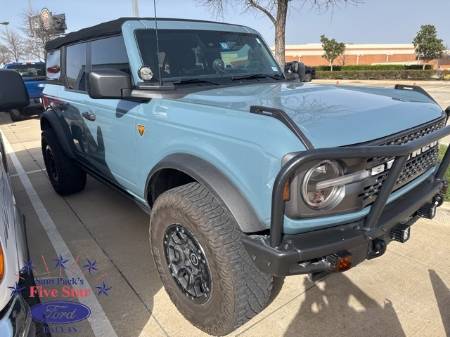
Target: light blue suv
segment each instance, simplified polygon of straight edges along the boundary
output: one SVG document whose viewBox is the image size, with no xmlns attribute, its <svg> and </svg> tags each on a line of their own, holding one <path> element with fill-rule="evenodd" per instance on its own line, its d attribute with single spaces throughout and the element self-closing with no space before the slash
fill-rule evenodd
<svg viewBox="0 0 450 337">
<path fill-rule="evenodd" d="M 391 89 L 324 86 L 288 81 L 260 35 L 251 28 L 221 23 L 175 19 L 124 18 L 81 30 L 47 43 L 47 69 L 53 69 L 44 91 L 45 111 L 41 119 L 43 155 L 50 180 L 57 193 L 64 195 L 79 192 L 85 187 L 87 173 L 124 193 L 150 213 L 150 240 L 154 258 L 163 283 L 172 300 L 185 317 L 202 330 L 217 335 L 229 333 L 262 310 L 274 296 L 285 275 L 310 274 L 315 278 L 327 273 L 344 271 L 367 259 L 381 256 L 392 239 L 403 242 L 409 238 L 410 226 L 420 217 L 432 218 L 447 186 L 443 177 L 450 160 L 450 152 L 438 163 L 438 140 L 450 133 L 450 127 L 446 127 L 447 115 L 425 91 L 415 86 L 397 86 Z"/>
</svg>

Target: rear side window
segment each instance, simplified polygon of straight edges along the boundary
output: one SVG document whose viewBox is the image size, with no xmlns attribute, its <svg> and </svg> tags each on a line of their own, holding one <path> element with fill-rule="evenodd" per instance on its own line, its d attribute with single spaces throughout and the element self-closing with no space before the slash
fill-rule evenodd
<svg viewBox="0 0 450 337">
<path fill-rule="evenodd" d="M 91 70 L 94 71 L 101 69 L 113 69 L 120 70 L 125 72 L 130 73 L 130 68 L 125 46 L 122 35 L 96 40 L 91 42 Z"/>
<path fill-rule="evenodd" d="M 53 51 L 48 51 L 47 56 L 46 67 L 46 71 L 47 79 L 50 80 L 58 80 L 60 79 L 61 71 L 61 54 L 60 50 L 51 50 Z"/>
<path fill-rule="evenodd" d="M 76 45 L 68 46 L 66 50 L 66 84 L 69 89 L 84 91 L 86 90 L 86 43 L 82 43 Z"/>
</svg>

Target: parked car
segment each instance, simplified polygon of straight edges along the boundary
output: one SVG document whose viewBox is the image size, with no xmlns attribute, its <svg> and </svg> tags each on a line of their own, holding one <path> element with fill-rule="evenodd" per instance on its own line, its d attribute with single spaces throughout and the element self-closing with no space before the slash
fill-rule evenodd
<svg viewBox="0 0 450 337">
<path fill-rule="evenodd" d="M 183 315 L 204 332 L 217 335 L 228 334 L 264 309 L 275 295 L 285 275 L 311 274 L 313 279 L 332 272 L 342 272 L 366 260 L 382 256 L 391 240 L 404 242 L 409 238 L 410 228 L 419 217 L 432 218 L 447 186 L 443 177 L 450 160 L 450 150 L 439 165 L 437 141 L 450 133 L 446 114 L 426 92 L 415 86 L 398 86 L 392 89 L 313 85 L 287 80 L 259 33 L 248 27 L 212 22 L 176 19 L 157 19 L 124 18 L 71 33 L 47 43 L 47 68 L 60 70 L 58 77 L 53 74 L 44 91 L 45 111 L 41 117 L 42 151 L 49 179 L 57 194 L 66 195 L 83 191 L 88 174 L 126 194 L 150 213 L 150 241 L 154 260 L 167 293 Z"/>
<path fill-rule="evenodd" d="M 315 73 L 316 75 L 315 69 L 312 67 L 306 66 L 304 63 L 296 61 L 292 61 L 285 64 L 285 72 L 286 76 L 294 76 L 293 79 L 297 80 L 297 79 L 301 82 L 311 82 L 315 77 Z"/>
<path fill-rule="evenodd" d="M 45 85 L 46 75 L 45 62 L 27 62 L 19 63 L 14 63 L 5 64 L 4 69 L 13 70 L 19 73 L 22 77 L 25 83 L 29 97 L 29 105 L 20 109 L 15 108 L 10 110 L 10 116 L 13 121 L 18 121 L 22 120 L 27 116 L 39 114 L 43 111 L 42 100 L 42 92 Z"/>
<path fill-rule="evenodd" d="M 0 226 L 0 337 L 30 337 L 35 336 L 35 327 L 32 321 L 30 307 L 24 297 L 26 287 L 34 282 L 32 271 L 24 267 L 29 259 L 25 229 L 21 215 L 17 210 L 9 178 L 5 149 L 1 133 L 0 136 L 0 205 L 1 209 Z M 14 107 L 21 107 L 28 104 L 28 97 L 21 78 L 15 72 L 0 70 L 0 109 L 8 109 Z"/>
</svg>

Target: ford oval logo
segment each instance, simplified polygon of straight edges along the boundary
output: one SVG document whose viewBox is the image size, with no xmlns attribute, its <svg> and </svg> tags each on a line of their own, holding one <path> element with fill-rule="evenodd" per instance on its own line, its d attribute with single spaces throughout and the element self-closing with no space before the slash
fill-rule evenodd
<svg viewBox="0 0 450 337">
<path fill-rule="evenodd" d="M 85 305 L 76 302 L 62 301 L 49 301 L 51 302 L 42 303 L 34 305 L 31 309 L 33 319 L 38 322 L 52 324 L 65 324 L 78 322 L 86 319 L 90 316 L 91 312 L 90 308 Z"/>
</svg>

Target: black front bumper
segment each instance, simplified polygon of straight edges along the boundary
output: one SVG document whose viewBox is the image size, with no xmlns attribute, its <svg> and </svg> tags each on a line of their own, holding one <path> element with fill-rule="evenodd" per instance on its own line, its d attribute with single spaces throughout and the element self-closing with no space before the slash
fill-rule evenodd
<svg viewBox="0 0 450 337">
<path fill-rule="evenodd" d="M 387 203 L 389 197 L 410 153 L 450 134 L 450 125 L 405 145 L 385 146 L 361 146 L 349 148 L 323 149 L 307 151 L 297 154 L 282 168 L 275 181 L 272 199 L 272 211 L 270 235 L 264 236 L 248 236 L 244 238 L 244 244 L 250 256 L 262 271 L 277 276 L 338 271 L 335 264 L 341 256 L 350 257 L 352 267 L 366 259 L 382 255 L 388 243 L 394 239 L 398 239 L 395 235 L 399 230 L 410 227 L 419 216 L 432 217 L 436 207 L 442 203 L 444 190 L 449 187 L 443 177 L 450 163 L 450 146 L 435 174 L 419 185 L 393 202 Z M 395 161 L 367 217 L 357 222 L 295 235 L 282 235 L 285 212 L 285 203 L 283 199 L 284 186 L 304 164 L 314 160 L 367 157 L 388 156 L 395 157 Z"/>
</svg>

